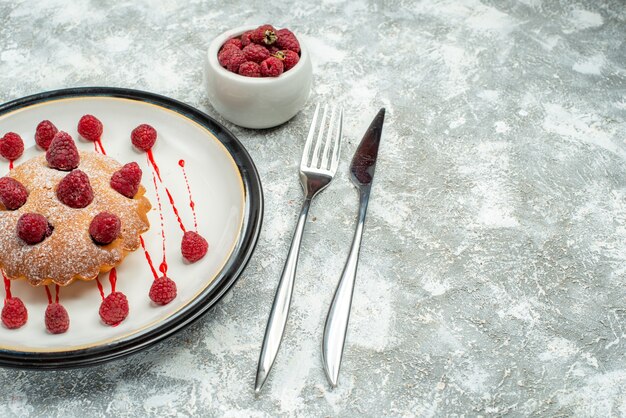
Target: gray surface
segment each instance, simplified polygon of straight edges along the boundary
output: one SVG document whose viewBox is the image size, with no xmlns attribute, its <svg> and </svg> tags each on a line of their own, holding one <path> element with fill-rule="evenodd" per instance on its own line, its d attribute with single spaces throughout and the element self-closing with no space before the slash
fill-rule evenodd
<svg viewBox="0 0 626 418">
<path fill-rule="evenodd" d="M 4 101 L 44 90 L 81 85 L 108 85 L 145 89 L 177 98 L 216 116 L 202 89 L 202 55 L 213 37 L 231 27 L 268 21 L 297 30 L 313 50 L 315 85 L 310 105 L 286 126 L 263 132 L 232 127 L 257 162 L 266 192 L 265 224 L 257 251 L 246 272 L 229 296 L 196 325 L 154 348 L 127 359 L 92 369 L 47 373 L 0 370 L 0 412 L 1 416 L 208 415 L 244 416 L 297 415 L 379 415 L 532 414 L 626 415 L 626 286 L 626 119 L 626 6 L 623 1 L 560 2 L 533 0 L 520 2 L 440 1 L 300 2 L 295 6 L 269 6 L 268 1 L 166 2 L 156 7 L 140 0 L 109 7 L 100 2 L 79 1 L 70 6 L 59 0 L 44 2 L 0 2 L 0 98 Z M 336 99 L 348 104 L 344 160 L 335 183 L 314 202 L 305 238 L 287 335 L 272 376 L 259 400 L 253 398 L 254 372 L 265 323 L 302 196 L 295 172 L 313 104 L 318 99 Z M 318 352 L 324 316 L 350 242 L 358 198 L 346 175 L 348 160 L 370 119 L 381 105 L 389 109 L 368 220 L 347 347 L 339 388 L 331 392 L 325 381 Z"/>
</svg>

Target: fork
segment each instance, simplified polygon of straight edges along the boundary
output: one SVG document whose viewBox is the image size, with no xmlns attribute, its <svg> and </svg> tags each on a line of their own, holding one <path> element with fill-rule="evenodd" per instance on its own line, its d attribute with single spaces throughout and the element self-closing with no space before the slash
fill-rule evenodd
<svg viewBox="0 0 626 418">
<path fill-rule="evenodd" d="M 307 217 L 312 199 L 329 185 L 337 170 L 339 159 L 343 122 L 343 108 L 334 106 L 330 110 L 328 105 L 324 106 L 321 121 L 318 126 L 318 119 L 321 105 L 317 104 L 301 160 L 299 174 L 305 197 L 289 251 L 281 276 L 269 317 L 258 364 L 255 386 L 255 394 L 259 393 L 274 363 L 283 336 L 291 302 L 300 246 Z M 326 130 L 327 118 L 330 120 Z M 316 136 L 315 144 L 312 148 Z"/>
</svg>

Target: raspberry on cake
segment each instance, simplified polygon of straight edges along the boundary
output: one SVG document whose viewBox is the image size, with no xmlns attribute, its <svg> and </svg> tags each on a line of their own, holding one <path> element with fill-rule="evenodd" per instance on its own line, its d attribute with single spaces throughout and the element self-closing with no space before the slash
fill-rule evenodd
<svg viewBox="0 0 626 418">
<path fill-rule="evenodd" d="M 62 171 L 70 171 L 79 166 L 80 158 L 76 145 L 71 137 L 67 132 L 59 131 L 54 137 L 46 153 L 46 159 L 50 167 Z"/>
<path fill-rule="evenodd" d="M 92 238 L 97 244 L 104 245 L 109 244 L 119 237 L 121 226 L 121 220 L 115 215 L 108 212 L 101 212 L 93 218 L 89 228 L 89 232 Z"/>
<path fill-rule="evenodd" d="M 131 199 L 136 195 L 139 188 L 142 177 L 142 171 L 136 162 L 132 162 L 125 165 L 119 170 L 114 173 L 111 178 L 110 184 L 112 188 L 121 194 Z"/>
<path fill-rule="evenodd" d="M 18 181 L 10 177 L 2 177 L 0 180 L 0 208 L 1 210 L 3 205 L 6 210 L 15 210 L 23 206 L 26 201 L 28 196 L 28 192 L 24 186 Z"/>
<path fill-rule="evenodd" d="M 17 234 L 26 244 L 33 245 L 40 243 L 48 236 L 52 235 L 53 228 L 45 217 L 36 213 L 26 213 L 20 217 L 17 223 Z"/>
<path fill-rule="evenodd" d="M 71 208 L 77 209 L 86 207 L 93 201 L 94 195 L 89 178 L 86 173 L 78 169 L 76 169 L 65 176 L 58 185 L 56 193 L 58 199 L 64 204 Z"/>
<path fill-rule="evenodd" d="M 114 174 L 122 169 L 122 165 L 110 157 L 92 152 L 78 152 L 74 155 L 75 146 L 69 135 L 59 132 L 51 144 L 46 157 L 42 155 L 32 158 L 11 170 L 5 180 L 0 179 L 0 198 L 4 202 L 0 209 L 0 268 L 10 280 L 26 280 L 33 286 L 53 284 L 64 286 L 76 280 L 94 280 L 99 273 L 106 272 L 119 265 L 129 253 L 140 247 L 140 235 L 149 229 L 148 212 L 152 206 L 144 195 L 146 191 L 143 186 L 133 183 L 137 188 L 136 193 L 130 198 L 120 193 L 111 186 L 111 180 Z M 119 220 L 119 231 L 116 220 L 92 224 L 102 212 L 107 212 Z M 65 168 L 78 162 L 78 169 L 68 173 L 55 168 L 60 166 Z M 14 203 L 15 209 L 10 211 L 5 202 Z M 116 237 L 110 243 L 106 244 L 112 236 Z M 8 192 L 4 194 L 2 183 Z"/>
</svg>

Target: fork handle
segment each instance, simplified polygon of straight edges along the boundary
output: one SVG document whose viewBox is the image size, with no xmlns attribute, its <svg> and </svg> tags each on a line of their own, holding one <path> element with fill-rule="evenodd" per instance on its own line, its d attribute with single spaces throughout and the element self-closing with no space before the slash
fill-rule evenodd
<svg viewBox="0 0 626 418">
<path fill-rule="evenodd" d="M 258 393 L 266 380 L 272 367 L 279 349 L 283 336 L 291 302 L 296 271 L 300 247 L 304 229 L 311 202 L 311 198 L 307 197 L 304 201 L 289 251 L 276 293 L 268 321 L 259 360 L 255 385 L 255 392 Z"/>
<path fill-rule="evenodd" d="M 344 348 L 350 314 L 359 256 L 366 212 L 370 193 L 360 193 L 360 200 L 358 220 L 352 244 L 346 263 L 329 309 L 325 324 L 322 343 L 322 358 L 325 372 L 328 380 L 332 387 L 336 387 Z"/>
</svg>

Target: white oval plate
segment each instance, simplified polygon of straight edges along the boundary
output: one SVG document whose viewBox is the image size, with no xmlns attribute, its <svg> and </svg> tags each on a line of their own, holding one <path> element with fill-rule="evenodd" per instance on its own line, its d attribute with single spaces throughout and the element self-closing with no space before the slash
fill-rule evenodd
<svg viewBox="0 0 626 418">
<path fill-rule="evenodd" d="M 135 90 L 111 88 L 75 88 L 43 93 L 0 105 L 0 135 L 10 131 L 21 134 L 27 149 L 15 165 L 43 152 L 34 143 L 35 128 L 41 120 L 48 119 L 75 139 L 80 150 L 94 151 L 94 143 L 83 140 L 77 133 L 77 122 L 83 114 L 93 114 L 103 122 L 102 144 L 107 154 L 123 164 L 132 161 L 138 162 L 144 173 L 142 182 L 153 207 L 149 214 L 151 229 L 142 235 L 157 270 L 162 258 L 161 227 L 158 202 L 147 155 L 132 148 L 129 132 L 141 123 L 149 123 L 159 132 L 153 152 L 165 185 L 171 193 L 184 225 L 189 230 L 194 230 L 194 218 L 180 160 L 184 160 L 186 173 L 194 200 L 199 232 L 210 244 L 208 255 L 195 264 L 183 262 L 179 245 L 183 234 L 163 186 L 157 182 L 163 212 L 168 276 L 176 282 L 178 290 L 177 298 L 165 306 L 157 306 L 147 297 L 153 277 L 142 248 L 130 254 L 117 269 L 117 290 L 126 294 L 131 308 L 128 317 L 117 327 L 106 326 L 101 322 L 98 311 L 102 300 L 96 281 L 76 282 L 60 289 L 60 301 L 69 313 L 71 324 L 66 334 L 52 335 L 45 330 L 44 314 L 48 301 L 44 287 L 35 288 L 22 281 L 11 282 L 12 296 L 21 298 L 28 310 L 28 322 L 20 329 L 10 330 L 0 325 L 0 365 L 20 367 L 55 368 L 91 365 L 132 353 L 171 335 L 202 315 L 234 284 L 253 252 L 262 222 L 263 200 L 261 185 L 254 164 L 242 145 L 227 129 L 202 112 L 169 98 Z M 106 296 L 112 290 L 107 272 L 98 277 Z M 3 159 L 0 163 L 0 176 L 8 173 L 9 163 Z M 48 286 L 54 298 L 56 286 Z"/>
</svg>

